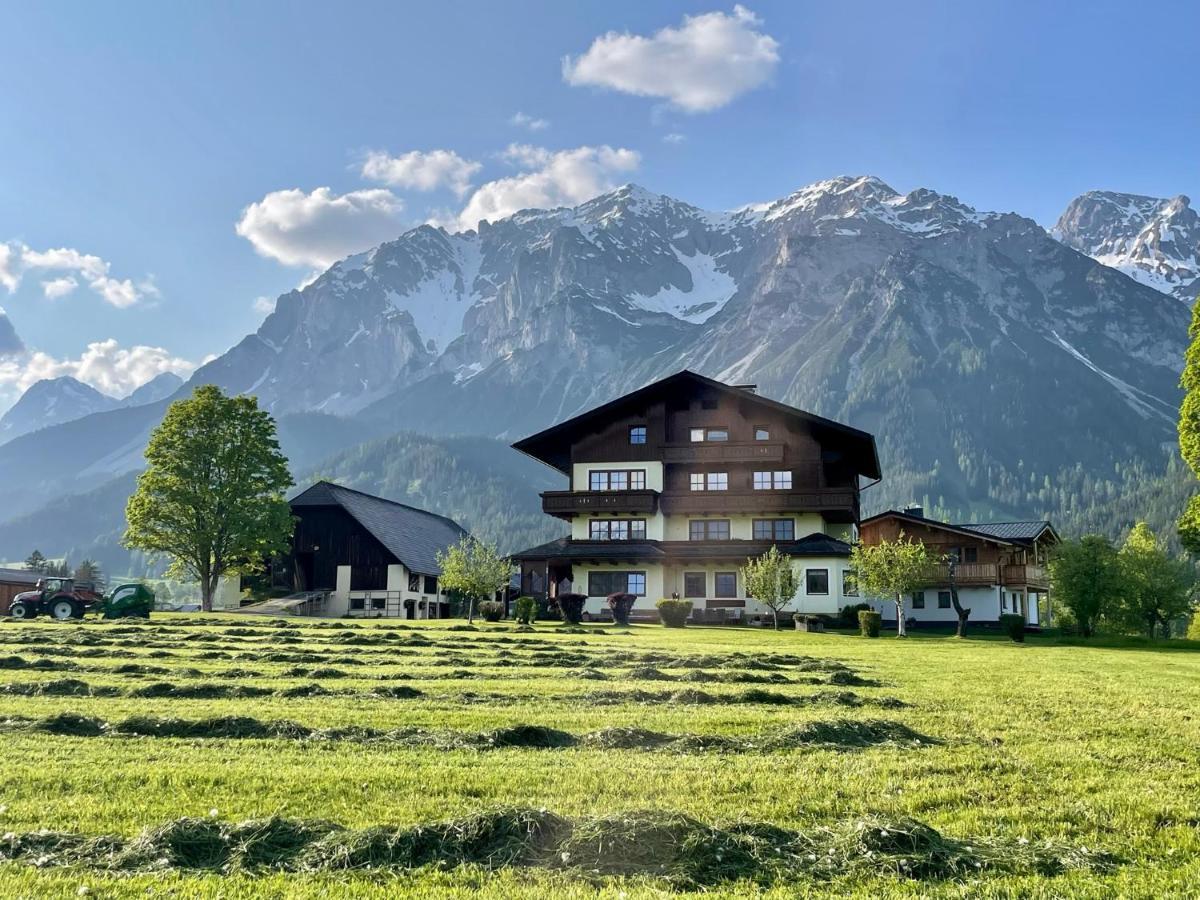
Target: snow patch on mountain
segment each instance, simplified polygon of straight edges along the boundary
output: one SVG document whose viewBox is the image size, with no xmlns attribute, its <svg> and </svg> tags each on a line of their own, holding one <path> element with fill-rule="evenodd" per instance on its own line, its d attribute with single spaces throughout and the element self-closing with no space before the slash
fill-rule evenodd
<svg viewBox="0 0 1200 900">
<path fill-rule="evenodd" d="M 698 324 L 706 322 L 722 309 L 737 290 L 737 283 L 733 277 L 719 268 L 715 256 L 698 252 L 689 256 L 673 247 L 677 259 L 688 271 L 692 285 L 689 290 L 670 284 L 651 295 L 633 294 L 629 299 L 633 305 L 646 311 L 665 313 L 687 322 Z"/>
</svg>

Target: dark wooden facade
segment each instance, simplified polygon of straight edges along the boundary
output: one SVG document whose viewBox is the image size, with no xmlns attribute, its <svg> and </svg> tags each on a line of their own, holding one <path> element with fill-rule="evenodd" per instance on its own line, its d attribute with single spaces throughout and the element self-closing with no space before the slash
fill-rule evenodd
<svg viewBox="0 0 1200 900">
<path fill-rule="evenodd" d="M 858 463 L 845 451 L 845 437 L 837 430 L 773 404 L 767 405 L 750 390 L 702 385 L 623 410 L 619 415 L 598 422 L 571 439 L 565 465 L 619 461 L 628 468 L 640 461 L 664 463 L 664 485 L 660 496 L 653 491 L 591 492 L 587 484 L 571 484 L 571 490 L 543 493 L 544 512 L 564 518 L 599 512 L 654 513 L 659 507 L 666 514 L 744 513 L 778 511 L 820 512 L 828 522 L 849 523 L 859 520 Z M 790 490 L 753 490 L 754 471 L 789 471 L 792 481 Z M 691 491 L 690 475 L 719 472 L 728 474 L 728 489 L 720 492 Z M 691 441 L 692 429 L 721 429 L 728 439 Z M 645 427 L 646 443 L 630 443 L 630 430 Z"/>
<path fill-rule="evenodd" d="M 294 591 L 333 590 L 336 586 L 337 566 L 352 566 L 350 590 L 382 590 L 387 588 L 387 567 L 399 562 L 377 539 L 340 506 L 306 506 L 292 509 L 298 520 L 294 531 L 292 557 L 288 562 Z"/>
</svg>

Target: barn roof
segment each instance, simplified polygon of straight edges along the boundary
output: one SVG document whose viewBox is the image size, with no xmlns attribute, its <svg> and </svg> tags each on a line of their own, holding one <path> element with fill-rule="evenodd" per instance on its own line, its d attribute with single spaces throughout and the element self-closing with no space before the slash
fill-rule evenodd
<svg viewBox="0 0 1200 900">
<path fill-rule="evenodd" d="M 385 549 L 410 570 L 423 575 L 441 575 L 441 568 L 437 561 L 437 554 L 468 536 L 468 532 L 452 519 L 390 500 L 368 494 L 326 481 L 319 481 L 289 501 L 294 511 L 309 507 L 339 506 L 381 543 Z"/>
<path fill-rule="evenodd" d="M 27 585 L 36 585 L 37 581 L 43 576 L 36 572 L 25 570 L 6 568 L 0 568 L 0 583 Z"/>
</svg>

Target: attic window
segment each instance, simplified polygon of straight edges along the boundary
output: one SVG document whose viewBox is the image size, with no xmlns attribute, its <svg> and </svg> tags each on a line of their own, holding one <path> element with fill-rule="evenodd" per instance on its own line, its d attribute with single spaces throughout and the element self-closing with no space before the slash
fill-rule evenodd
<svg viewBox="0 0 1200 900">
<path fill-rule="evenodd" d="M 756 441 L 765 441 L 770 439 L 770 432 L 768 427 L 764 425 L 755 426 L 754 437 Z"/>
<path fill-rule="evenodd" d="M 632 426 L 629 431 L 629 441 L 631 445 L 641 444 L 645 444 L 647 440 L 647 429 L 643 424 L 638 426 Z"/>
</svg>

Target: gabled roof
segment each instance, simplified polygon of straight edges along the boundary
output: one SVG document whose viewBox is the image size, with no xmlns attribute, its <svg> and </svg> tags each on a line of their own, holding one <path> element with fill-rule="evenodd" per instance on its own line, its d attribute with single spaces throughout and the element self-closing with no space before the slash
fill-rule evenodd
<svg viewBox="0 0 1200 900">
<path fill-rule="evenodd" d="M 967 536 L 989 540 L 994 543 L 1008 545 L 1028 545 L 1048 532 L 1058 542 L 1059 537 L 1048 520 L 1037 520 L 1010 522 L 957 524 L 928 518 L 922 515 L 894 510 L 887 510 L 863 520 L 860 524 L 860 529 L 874 522 L 887 518 L 895 518 L 901 521 L 940 529 Z"/>
<path fill-rule="evenodd" d="M 688 541 L 662 542 L 656 540 L 636 541 L 601 541 L 575 540 L 565 537 L 512 554 L 512 559 L 533 561 L 555 559 L 588 560 L 626 560 L 633 559 L 650 562 L 666 559 L 688 558 L 697 559 L 715 558 L 744 560 L 762 553 L 766 546 L 773 542 L 737 540 L 715 542 L 698 542 L 692 545 Z M 823 533 L 814 533 L 797 540 L 774 542 L 781 553 L 791 556 L 849 556 L 851 547 L 846 543 Z"/>
<path fill-rule="evenodd" d="M 37 581 L 43 576 L 35 571 L 7 568 L 0 568 L 0 583 L 36 585 Z"/>
<path fill-rule="evenodd" d="M 452 519 L 410 506 L 361 492 L 326 481 L 319 481 L 290 500 L 290 505 L 295 511 L 308 507 L 337 506 L 343 509 L 382 544 L 386 550 L 411 571 L 424 575 L 441 575 L 441 568 L 437 561 L 437 553 L 458 542 L 469 534 Z"/>
<path fill-rule="evenodd" d="M 963 524 L 959 528 L 1021 543 L 1029 543 L 1040 538 L 1048 532 L 1057 542 L 1060 538 L 1048 520 L 1032 520 L 1026 521 Z"/>
<path fill-rule="evenodd" d="M 683 388 L 703 387 L 724 392 L 782 414 L 801 419 L 810 424 L 819 438 L 822 432 L 840 437 L 850 446 L 850 459 L 855 463 L 857 473 L 876 480 L 881 476 L 874 436 L 869 433 L 770 399 L 737 386 L 728 385 L 686 369 L 671 375 L 514 443 L 514 448 L 566 474 L 570 472 L 570 437 L 592 423 L 615 417 L 624 409 L 638 406 L 659 395 Z"/>
</svg>

